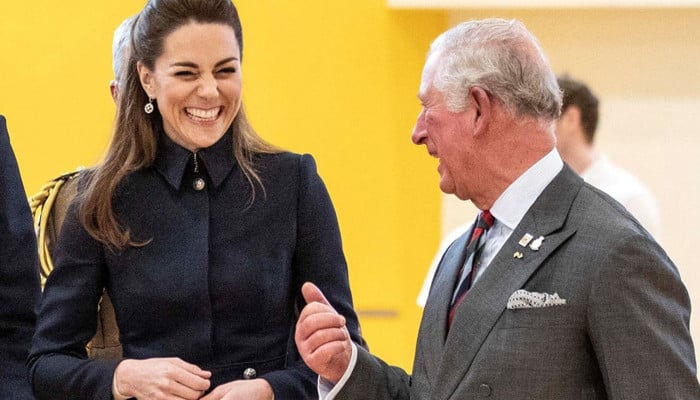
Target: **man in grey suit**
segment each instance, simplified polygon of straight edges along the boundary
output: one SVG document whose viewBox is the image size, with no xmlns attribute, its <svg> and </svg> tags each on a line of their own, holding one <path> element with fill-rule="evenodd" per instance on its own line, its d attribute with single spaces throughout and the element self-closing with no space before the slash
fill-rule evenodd
<svg viewBox="0 0 700 400">
<path fill-rule="evenodd" d="M 15 156 L 11 146 L 4 116 L 0 115 L 0 399 L 29 400 L 33 398 L 27 375 L 26 360 L 35 324 L 34 306 L 40 294 L 38 258 L 31 214 Z"/>
<path fill-rule="evenodd" d="M 559 400 L 586 399 L 700 399 L 693 345 L 689 331 L 690 301 L 678 271 L 665 252 L 625 209 L 604 193 L 587 184 L 563 163 L 555 148 L 554 124 L 560 114 L 561 94 L 555 77 L 535 37 L 519 22 L 493 19 L 463 23 L 440 35 L 430 47 L 418 96 L 423 106 L 411 139 L 439 160 L 440 190 L 472 202 L 483 211 L 477 225 L 452 244 L 442 259 L 431 288 L 420 327 L 412 376 L 352 344 L 343 322 L 312 283 L 306 283 L 303 289 L 307 302 L 297 325 L 296 342 L 304 361 L 318 374 L 321 399 L 469 399 L 473 398 Z"/>
</svg>

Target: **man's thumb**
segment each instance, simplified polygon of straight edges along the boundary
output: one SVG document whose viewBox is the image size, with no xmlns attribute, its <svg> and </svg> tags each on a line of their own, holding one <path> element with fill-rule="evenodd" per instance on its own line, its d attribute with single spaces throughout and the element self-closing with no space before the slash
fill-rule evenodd
<svg viewBox="0 0 700 400">
<path fill-rule="evenodd" d="M 332 307 L 319 288 L 314 284 L 310 282 L 305 282 L 302 287 L 302 293 L 305 300 L 307 304 L 314 302 L 318 302 L 322 304 L 328 305 Z"/>
</svg>

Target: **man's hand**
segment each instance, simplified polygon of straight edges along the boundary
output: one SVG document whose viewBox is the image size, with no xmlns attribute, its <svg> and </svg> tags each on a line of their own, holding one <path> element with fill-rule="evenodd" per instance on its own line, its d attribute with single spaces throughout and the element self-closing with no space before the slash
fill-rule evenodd
<svg viewBox="0 0 700 400">
<path fill-rule="evenodd" d="M 307 281 L 302 287 L 302 293 L 307 303 L 300 315 L 296 326 L 295 341 L 300 354 L 306 364 L 320 376 L 334 384 L 339 381 L 347 369 L 351 359 L 352 347 L 350 336 L 345 324 L 345 318 L 334 310 L 318 287 Z"/>
</svg>

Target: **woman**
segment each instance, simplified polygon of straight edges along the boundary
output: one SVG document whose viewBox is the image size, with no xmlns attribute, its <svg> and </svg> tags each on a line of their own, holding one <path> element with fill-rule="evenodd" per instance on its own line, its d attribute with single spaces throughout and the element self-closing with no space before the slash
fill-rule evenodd
<svg viewBox="0 0 700 400">
<path fill-rule="evenodd" d="M 80 194 L 70 207 L 55 254 L 56 268 L 48 278 L 30 356 L 30 376 L 38 399 L 136 398 L 141 399 L 298 399 L 316 398 L 316 376 L 300 361 L 293 343 L 294 324 L 301 301 L 300 285 L 307 280 L 319 284 L 335 308 L 346 317 L 354 341 L 360 341 L 357 319 L 354 314 L 335 212 L 311 156 L 282 152 L 261 140 L 247 123 L 241 101 L 242 31 L 236 10 L 230 0 L 150 0 L 134 22 L 124 91 L 120 91 L 114 136 L 105 160 L 88 174 Z M 125 360 L 88 360 L 83 346 L 94 334 L 96 308 L 104 287 L 114 303 Z"/>
</svg>

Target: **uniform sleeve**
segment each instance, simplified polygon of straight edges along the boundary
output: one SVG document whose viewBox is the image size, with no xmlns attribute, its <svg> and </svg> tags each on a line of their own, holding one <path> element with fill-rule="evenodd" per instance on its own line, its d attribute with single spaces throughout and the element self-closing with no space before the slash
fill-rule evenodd
<svg viewBox="0 0 700 400">
<path fill-rule="evenodd" d="M 297 243 L 293 262 L 294 280 L 294 289 L 298 311 L 304 306 L 301 294 L 301 285 L 307 281 L 313 282 L 321 289 L 335 309 L 346 318 L 347 326 L 353 341 L 361 346 L 365 345 L 360 335 L 358 319 L 354 310 L 349 284 L 347 264 L 343 252 L 339 227 L 335 211 L 325 185 L 317 173 L 315 161 L 311 155 L 304 155 L 299 158 L 298 169 L 299 179 L 297 213 Z M 288 369 L 266 374 L 264 377 L 272 386 L 276 399 L 301 398 L 316 398 L 316 383 L 317 377 L 300 359 L 293 341 L 293 325 L 290 337 Z"/>
<path fill-rule="evenodd" d="M 597 266 L 598 270 L 590 295 L 588 317 L 591 341 L 598 361 L 609 399 L 653 398 L 658 399 L 700 399 L 693 345 L 689 330 L 690 303 L 688 293 L 681 280 L 678 271 L 662 249 L 645 235 L 637 234 L 627 238 L 620 238 L 617 245 L 603 265 Z"/>
<path fill-rule="evenodd" d="M 113 374 L 118 360 L 88 359 L 84 345 L 95 335 L 98 303 L 105 284 L 102 246 L 89 236 L 77 219 L 77 201 L 69 207 L 55 252 L 55 268 L 48 277 L 39 310 L 36 330 L 29 357 L 30 377 L 37 399 L 111 399 Z"/>
<path fill-rule="evenodd" d="M 34 307 L 40 293 L 38 259 L 37 250 L 30 211 L 14 153 L 11 147 L 4 117 L 0 116 L 0 344 L 0 399 L 31 399 L 31 393 L 27 379 L 25 363 L 35 322 Z"/>
</svg>

